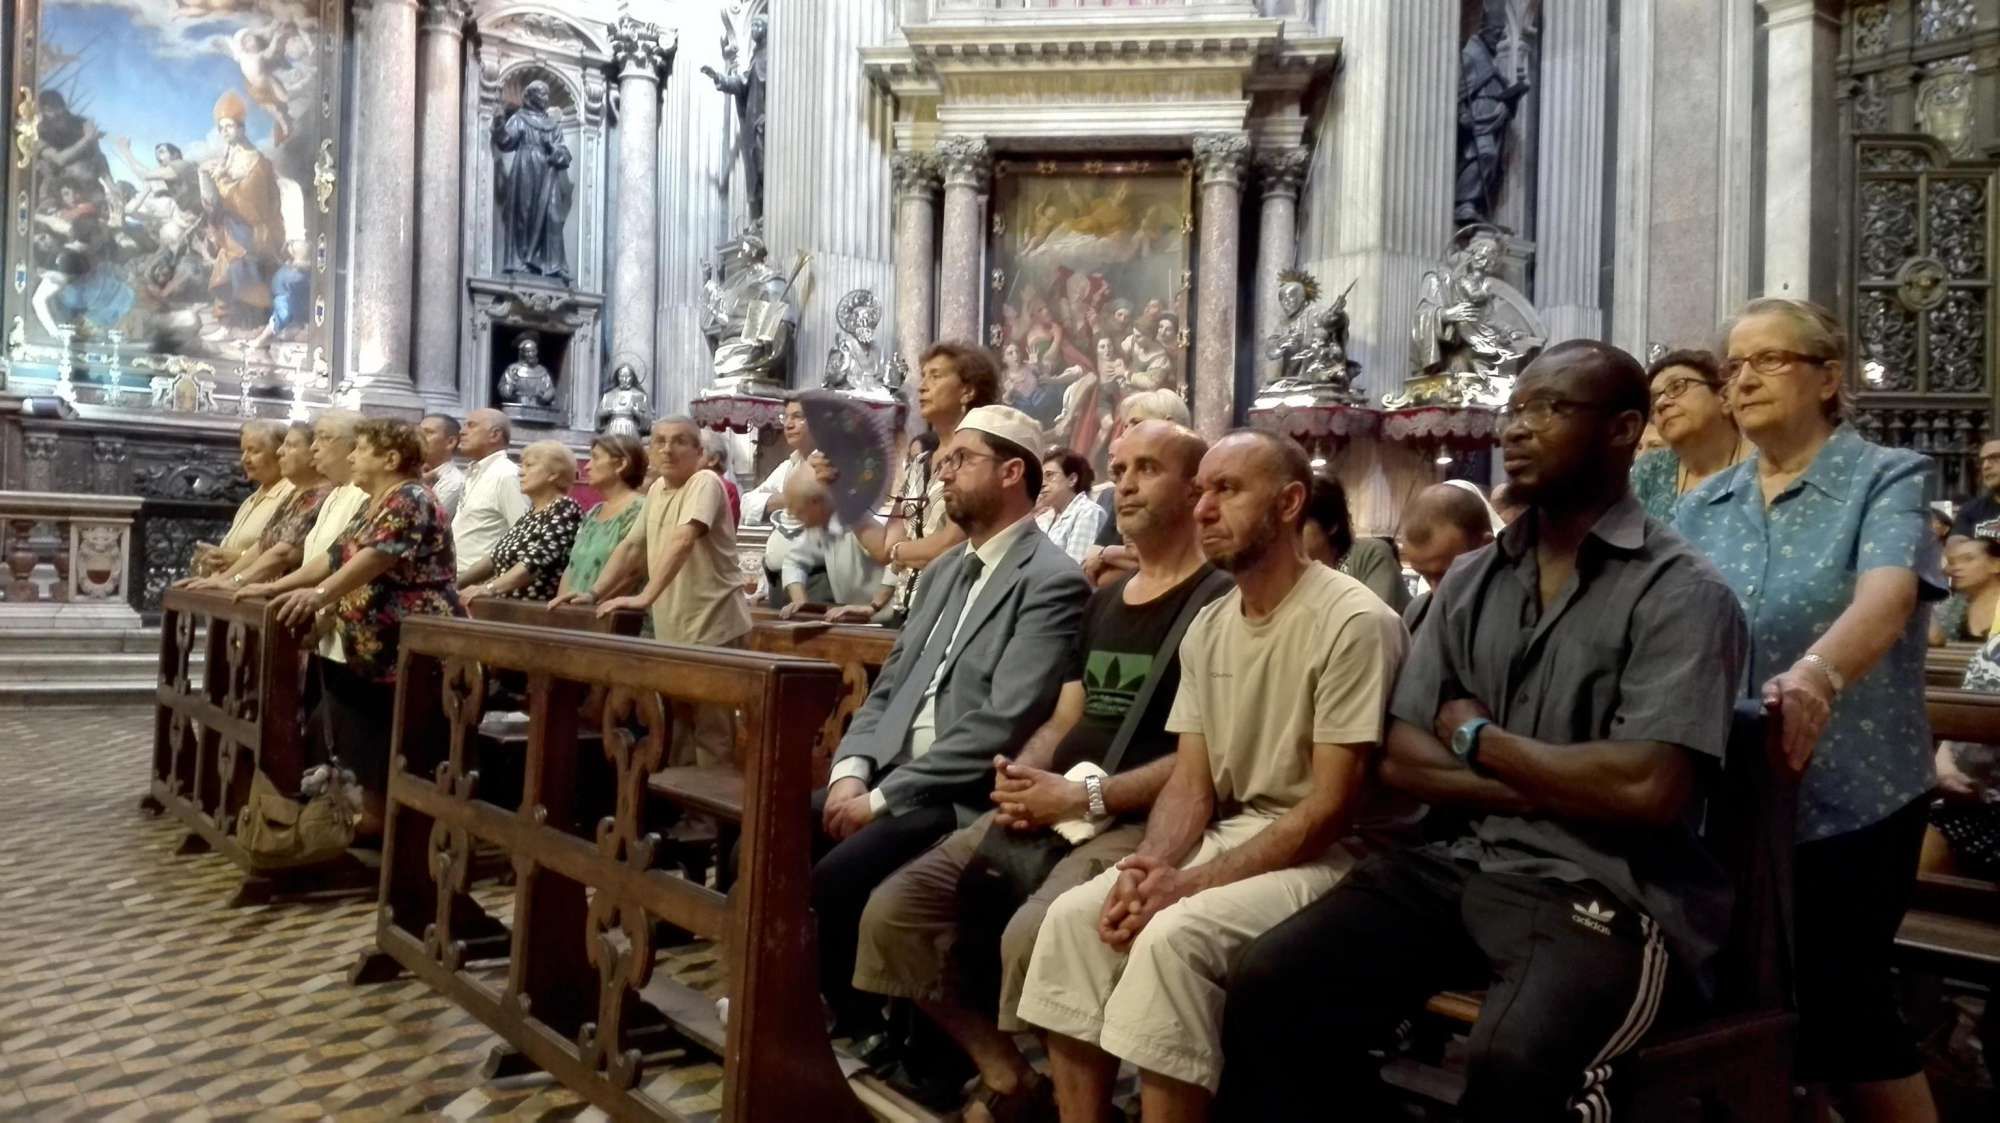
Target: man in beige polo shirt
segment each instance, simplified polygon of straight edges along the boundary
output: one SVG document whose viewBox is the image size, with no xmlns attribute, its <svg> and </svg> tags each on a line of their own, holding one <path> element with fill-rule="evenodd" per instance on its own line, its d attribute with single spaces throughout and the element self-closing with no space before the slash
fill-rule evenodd
<svg viewBox="0 0 2000 1123">
<path fill-rule="evenodd" d="M 651 430 L 648 453 L 657 478 L 647 494 L 644 509 L 590 591 L 573 593 L 556 601 L 600 601 L 599 616 L 625 609 L 650 610 L 656 640 L 711 646 L 739 646 L 752 626 L 736 557 L 735 526 L 720 477 L 700 467 L 702 452 L 697 424 L 684 416 L 658 420 Z M 702 765 L 730 761 L 732 729 L 729 711 L 725 707 L 694 706 L 692 740 L 678 734 L 690 723 L 677 722 L 674 759 L 684 763 L 690 753 Z M 637 594 L 613 597 L 635 571 L 640 557 L 644 559 L 645 584 Z"/>
<path fill-rule="evenodd" d="M 1312 480 L 1306 454 L 1288 438 L 1246 429 L 1226 436 L 1202 459 L 1195 516 L 1204 555 L 1236 577 L 1238 588 L 1202 609 L 1181 643 L 1181 679 L 1165 729 L 1180 736 L 1174 771 L 1154 803 L 1137 853 L 1052 902 L 1035 945 L 1017 1016 L 1046 1030 L 1057 1094 L 1064 1119 L 1108 1118 L 1112 1086 L 1121 1058 L 1139 1068 L 1145 1118 L 1201 1119 L 1219 1080 L 1221 1012 L 1229 966 L 1251 940 L 1330 890 L 1354 860 L 1364 799 L 1368 768 L 1382 741 L 1388 696 L 1407 641 L 1399 616 L 1358 581 L 1305 558 L 1299 531 Z"/>
</svg>

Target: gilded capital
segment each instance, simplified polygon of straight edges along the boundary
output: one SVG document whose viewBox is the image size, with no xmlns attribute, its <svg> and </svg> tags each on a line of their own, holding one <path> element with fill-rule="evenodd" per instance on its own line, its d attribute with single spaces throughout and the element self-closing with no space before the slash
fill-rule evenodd
<svg viewBox="0 0 2000 1123">
<path fill-rule="evenodd" d="M 613 26 L 612 39 L 613 57 L 619 68 L 619 78 L 642 77 L 659 81 L 677 46 L 676 33 L 663 30 L 659 25 L 625 16 Z"/>
<path fill-rule="evenodd" d="M 949 136 L 939 141 L 936 153 L 945 186 L 985 191 L 990 180 L 992 168 L 991 148 L 983 137 Z"/>
<path fill-rule="evenodd" d="M 1255 158 L 1258 180 L 1265 195 L 1298 196 L 1309 168 L 1309 152 L 1301 147 L 1259 150 Z"/>
<path fill-rule="evenodd" d="M 905 151 L 893 153 L 891 157 L 892 184 L 895 195 L 936 196 L 941 186 L 941 172 L 939 156 L 935 153 Z"/>
<path fill-rule="evenodd" d="M 1240 188 L 1243 184 L 1250 156 L 1251 146 L 1247 134 L 1237 131 L 1198 134 L 1194 140 L 1193 151 L 1200 183 L 1204 186 L 1214 183 L 1226 183 Z"/>
</svg>

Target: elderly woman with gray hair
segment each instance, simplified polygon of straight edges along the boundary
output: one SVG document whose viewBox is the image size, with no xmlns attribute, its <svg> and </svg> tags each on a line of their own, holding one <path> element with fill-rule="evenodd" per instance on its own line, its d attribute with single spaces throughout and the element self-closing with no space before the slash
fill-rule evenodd
<svg viewBox="0 0 2000 1123">
<path fill-rule="evenodd" d="M 499 541 L 490 555 L 468 568 L 461 576 L 461 601 L 469 602 L 484 596 L 504 596 L 516 599 L 548 601 L 556 594 L 584 514 L 578 504 L 566 494 L 576 481 L 576 457 L 562 443 L 547 439 L 530 444 L 522 451 L 520 484 L 531 508 Z"/>
<path fill-rule="evenodd" d="M 1792 767 L 1803 772 L 1796 827 L 1795 898 L 1800 1080 L 1829 1083 L 1848 1120 L 1922 1120 L 1937 1118 L 1913 1038 L 1901 1021 L 1890 972 L 1894 939 L 1913 890 L 1934 775 L 1924 693 L 1926 618 L 1918 603 L 1945 595 L 1926 504 L 1930 461 L 1916 452 L 1874 445 L 1843 421 L 1848 341 L 1837 320 L 1822 307 L 1796 300 L 1769 298 L 1753 301 L 1727 326 L 1720 373 L 1729 411 L 1755 451 L 1685 495 L 1676 510 L 1675 527 L 1713 561 L 1745 607 L 1753 636 L 1753 687 L 1781 718 L 1783 742 Z"/>
<path fill-rule="evenodd" d="M 239 433 L 240 465 L 255 487 L 238 508 L 220 544 L 197 543 L 192 565 L 196 576 L 207 576 L 227 571 L 246 553 L 255 553 L 268 525 L 294 494 L 295 485 L 283 477 L 280 462 L 282 444 L 287 432 L 284 422 L 258 419 L 244 422 Z"/>
</svg>

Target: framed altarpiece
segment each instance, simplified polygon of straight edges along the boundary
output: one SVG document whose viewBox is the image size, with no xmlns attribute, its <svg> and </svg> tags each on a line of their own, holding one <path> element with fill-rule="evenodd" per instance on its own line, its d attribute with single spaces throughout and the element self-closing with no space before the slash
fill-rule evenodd
<svg viewBox="0 0 2000 1123">
<path fill-rule="evenodd" d="M 0 296 L 12 382 L 68 381 L 79 401 L 146 406 L 150 389 L 191 370 L 230 400 L 244 387 L 285 386 L 317 397 L 327 389 L 340 233 L 336 195 L 341 140 L 342 0 L 12 0 L 4 275 Z"/>
<path fill-rule="evenodd" d="M 1189 399 L 1190 312 L 1194 280 L 1194 185 L 1191 159 L 1163 158 L 996 160 L 990 224 L 987 341 L 1002 358 L 1002 399 L 1039 420 L 1054 445 L 1072 448 L 1102 467 L 1119 402 L 1133 393 L 1165 389 Z"/>
</svg>

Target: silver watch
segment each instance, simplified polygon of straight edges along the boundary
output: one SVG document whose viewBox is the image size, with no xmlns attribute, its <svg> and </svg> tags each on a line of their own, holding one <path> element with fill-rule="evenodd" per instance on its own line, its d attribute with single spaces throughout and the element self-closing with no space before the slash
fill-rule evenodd
<svg viewBox="0 0 2000 1123">
<path fill-rule="evenodd" d="M 1101 776 L 1092 775 L 1084 778 L 1083 782 L 1086 792 L 1088 813 L 1091 818 L 1096 819 L 1108 817 L 1108 808 L 1103 795 L 1103 780 Z"/>
</svg>

